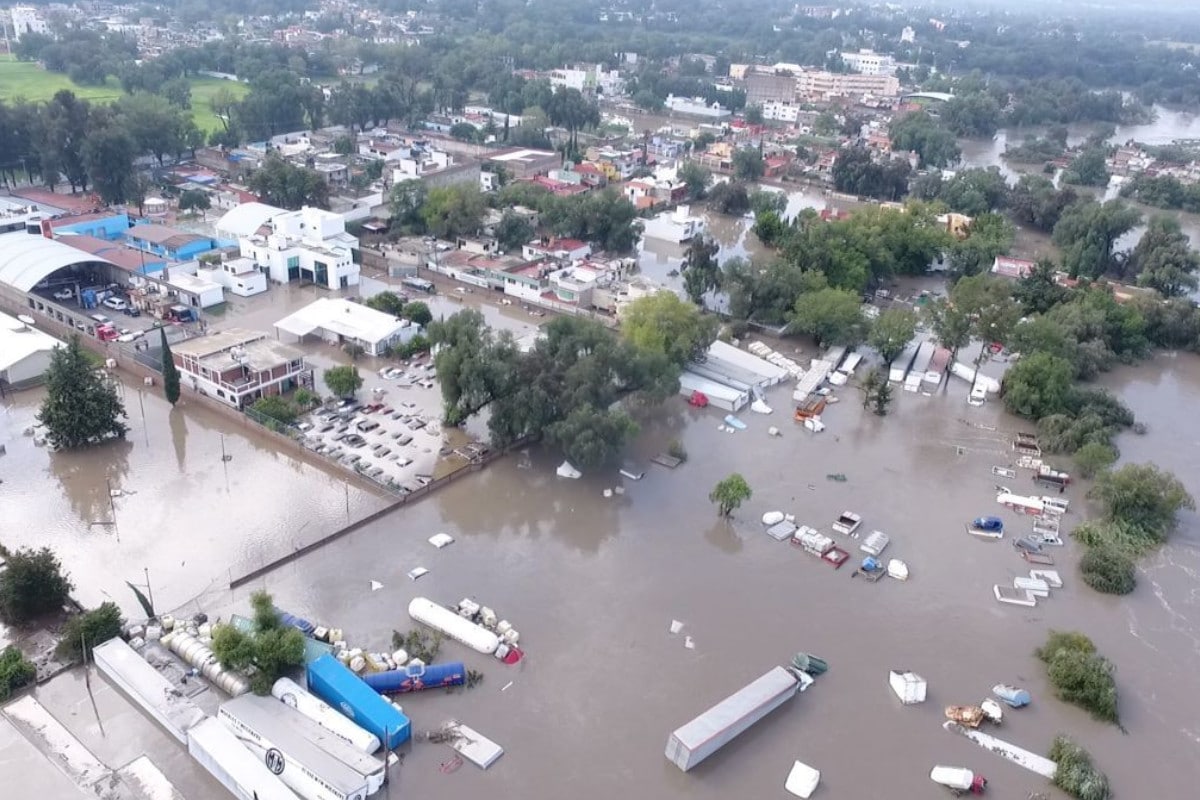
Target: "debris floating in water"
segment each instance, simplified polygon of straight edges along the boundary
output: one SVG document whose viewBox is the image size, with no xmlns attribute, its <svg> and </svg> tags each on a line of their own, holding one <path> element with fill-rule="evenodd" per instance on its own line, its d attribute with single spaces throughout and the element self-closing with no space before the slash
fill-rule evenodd
<svg viewBox="0 0 1200 800">
<path fill-rule="evenodd" d="M 683 627 L 684 623 L 680 621 L 676 620 L 672 620 L 669 629 L 671 634 L 676 634 L 680 633 Z"/>
<path fill-rule="evenodd" d="M 693 638 L 689 636 L 685 637 L 684 645 L 686 649 L 695 649 L 695 643 Z"/>
<path fill-rule="evenodd" d="M 377 591 L 383 588 L 383 584 L 380 582 L 371 579 L 370 583 L 371 591 Z"/>
</svg>

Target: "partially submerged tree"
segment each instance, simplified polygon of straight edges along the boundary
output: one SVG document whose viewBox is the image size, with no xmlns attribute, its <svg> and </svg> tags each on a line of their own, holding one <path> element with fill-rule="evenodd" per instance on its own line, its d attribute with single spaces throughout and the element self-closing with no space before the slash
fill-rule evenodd
<svg viewBox="0 0 1200 800">
<path fill-rule="evenodd" d="M 717 483 L 709 495 L 709 500 L 717 504 L 719 517 L 728 517 L 746 500 L 752 496 L 752 490 L 742 475 L 738 473 L 733 473 Z"/>
<path fill-rule="evenodd" d="M 174 362 L 173 357 L 166 335 L 165 328 L 160 328 L 161 337 L 163 384 L 165 397 L 173 407 L 180 398 L 180 373 Z"/>
<path fill-rule="evenodd" d="M 363 384 L 363 379 L 356 367 L 348 365 L 329 368 L 324 372 L 323 379 L 327 387 L 335 396 L 344 398 L 353 396 Z"/>
<path fill-rule="evenodd" d="M 876 320 L 866 341 L 880 354 L 886 366 L 890 367 L 892 363 L 914 337 L 917 324 L 916 314 L 910 310 L 899 308 L 891 308 L 882 312 Z"/>
<path fill-rule="evenodd" d="M 1101 721 L 1119 723 L 1117 688 L 1113 677 L 1114 669 L 1112 664 L 1098 653 L 1092 641 L 1082 633 L 1051 631 L 1045 644 L 1034 653 L 1045 664 L 1049 678 L 1060 700 L 1079 706 Z"/>
<path fill-rule="evenodd" d="M 701 357 L 716 338 L 718 323 L 715 317 L 701 313 L 697 308 L 681 300 L 674 292 L 662 291 L 634 300 L 622 311 L 621 334 L 641 351 L 662 356 L 680 368 Z"/>
<path fill-rule="evenodd" d="M 128 429 L 119 419 L 126 416 L 124 407 L 111 380 L 93 364 L 83 349 L 78 336 L 72 336 L 66 346 L 54 350 L 46 376 L 46 396 L 38 415 L 39 421 L 45 425 L 50 443 L 57 448 L 66 449 L 99 443 L 114 438 L 123 438 Z"/>
<path fill-rule="evenodd" d="M 252 595 L 251 602 L 254 610 L 253 631 L 247 634 L 230 625 L 218 625 L 213 632 L 213 652 L 224 668 L 250 672 L 251 689 L 258 695 L 267 695 L 276 680 L 303 663 L 304 653 L 304 636 L 298 629 L 283 625 L 268 593 L 259 591 Z"/>
<path fill-rule="evenodd" d="M 1126 464 L 1119 469 L 1102 474 L 1088 495 L 1100 503 L 1109 518 L 1123 523 L 1140 532 L 1149 547 L 1163 542 L 1176 527 L 1178 512 L 1184 509 L 1195 510 L 1195 502 L 1184 486 L 1176 477 L 1152 464 Z"/>
<path fill-rule="evenodd" d="M 858 295 L 850 291 L 831 288 L 825 288 L 802 295 L 796 300 L 788 331 L 812 335 L 818 346 L 835 345 L 855 346 L 865 340 L 869 329 L 869 322 L 862 312 L 862 304 Z"/>
<path fill-rule="evenodd" d="M 57 656 L 73 661 L 85 660 L 91 656 L 92 651 L 96 646 L 121 635 L 124 621 L 118 606 L 112 602 L 106 602 L 97 608 L 72 617 L 68 621 L 64 627 L 56 651 Z"/>
<path fill-rule="evenodd" d="M 60 561 L 48 547 L 39 550 L 23 549 L 8 556 L 6 567 L 0 573 L 0 618 L 9 624 L 22 625 L 46 614 L 60 610 L 67 601 L 74 586 L 68 576 L 63 573 Z"/>
</svg>

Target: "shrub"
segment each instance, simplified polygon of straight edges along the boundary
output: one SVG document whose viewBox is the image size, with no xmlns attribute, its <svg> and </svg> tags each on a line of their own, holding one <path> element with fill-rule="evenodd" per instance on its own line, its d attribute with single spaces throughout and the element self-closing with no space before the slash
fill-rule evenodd
<svg viewBox="0 0 1200 800">
<path fill-rule="evenodd" d="M 25 624 L 40 616 L 59 610 L 68 599 L 70 592 L 74 587 L 69 578 L 62 573 L 61 563 L 51 550 L 43 548 L 39 550 L 23 549 L 11 555 L 4 571 L 0 572 L 0 618 L 11 624 Z"/>
<path fill-rule="evenodd" d="M 294 422 L 297 417 L 297 410 L 291 403 L 276 395 L 259 398 L 252 406 L 253 410 L 262 416 L 286 425 Z"/>
<path fill-rule="evenodd" d="M 1086 479 L 1090 479 L 1113 464 L 1117 459 L 1118 455 L 1115 449 L 1110 445 L 1098 442 L 1091 442 L 1079 448 L 1074 454 L 1074 458 L 1081 476 Z"/>
<path fill-rule="evenodd" d="M 36 669 L 33 663 L 25 659 L 22 653 L 14 646 L 9 646 L 0 653 L 0 701 L 7 701 L 14 691 L 33 682 L 36 677 Z"/>
<path fill-rule="evenodd" d="M 55 653 L 61 658 L 74 661 L 78 661 L 90 658 L 93 647 L 119 636 L 124 622 L 119 608 L 113 602 L 105 602 L 98 608 L 73 617 L 66 623 Z"/>
<path fill-rule="evenodd" d="M 667 454 L 673 458 L 679 459 L 681 461 L 687 461 L 688 457 L 688 453 L 681 440 L 677 439 L 672 439 L 667 446 Z"/>
<path fill-rule="evenodd" d="M 1088 549 L 1080 561 L 1080 567 L 1082 578 L 1087 585 L 1098 592 L 1120 595 L 1131 593 L 1136 586 L 1135 565 L 1131 558 L 1115 546 L 1110 544 L 1103 544 Z"/>
<path fill-rule="evenodd" d="M 254 630 L 249 635 L 230 625 L 220 625 L 214 628 L 212 650 L 224 668 L 251 672 L 250 679 L 252 691 L 260 695 L 267 695 L 277 679 L 304 662 L 304 636 L 298 629 L 282 626 L 269 594 L 257 591 L 252 597 L 254 612 Z"/>
<path fill-rule="evenodd" d="M 1118 723 L 1117 689 L 1113 676 L 1114 668 L 1109 661 L 1097 653 L 1094 645 L 1089 638 L 1080 633 L 1051 631 L 1046 644 L 1034 653 L 1047 665 L 1047 673 L 1059 699 L 1078 706 L 1102 721 Z"/>
<path fill-rule="evenodd" d="M 1079 800 L 1108 800 L 1112 795 L 1106 775 L 1095 768 L 1087 751 L 1064 736 L 1055 737 L 1048 757 L 1058 765 L 1053 782 L 1056 786 Z"/>
</svg>

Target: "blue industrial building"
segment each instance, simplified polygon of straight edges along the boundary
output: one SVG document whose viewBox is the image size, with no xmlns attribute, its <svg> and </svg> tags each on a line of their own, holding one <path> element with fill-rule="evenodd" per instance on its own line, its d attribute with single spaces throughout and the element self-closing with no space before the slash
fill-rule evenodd
<svg viewBox="0 0 1200 800">
<path fill-rule="evenodd" d="M 220 241 L 212 237 L 181 230 L 164 225 L 150 224 L 141 224 L 127 230 L 126 243 L 130 246 L 175 261 L 189 261 L 223 246 Z"/>
</svg>

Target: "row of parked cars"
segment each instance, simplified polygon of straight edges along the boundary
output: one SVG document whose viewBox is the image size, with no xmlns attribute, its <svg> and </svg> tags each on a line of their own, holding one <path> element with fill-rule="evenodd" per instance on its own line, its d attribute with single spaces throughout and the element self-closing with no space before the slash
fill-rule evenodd
<svg viewBox="0 0 1200 800">
<path fill-rule="evenodd" d="M 400 476 L 387 473 L 410 466 L 414 462 L 403 450 L 415 440 L 412 433 L 425 427 L 426 421 L 415 412 L 415 404 L 404 403 L 394 407 L 381 403 L 361 404 L 356 401 L 344 401 L 340 405 L 321 409 L 313 414 L 311 421 L 298 424 L 304 444 L 315 452 L 336 460 L 345 467 L 361 472 L 366 477 L 386 482 Z M 428 482 L 429 476 L 417 476 L 404 483 L 411 483 L 410 489 Z"/>
</svg>

